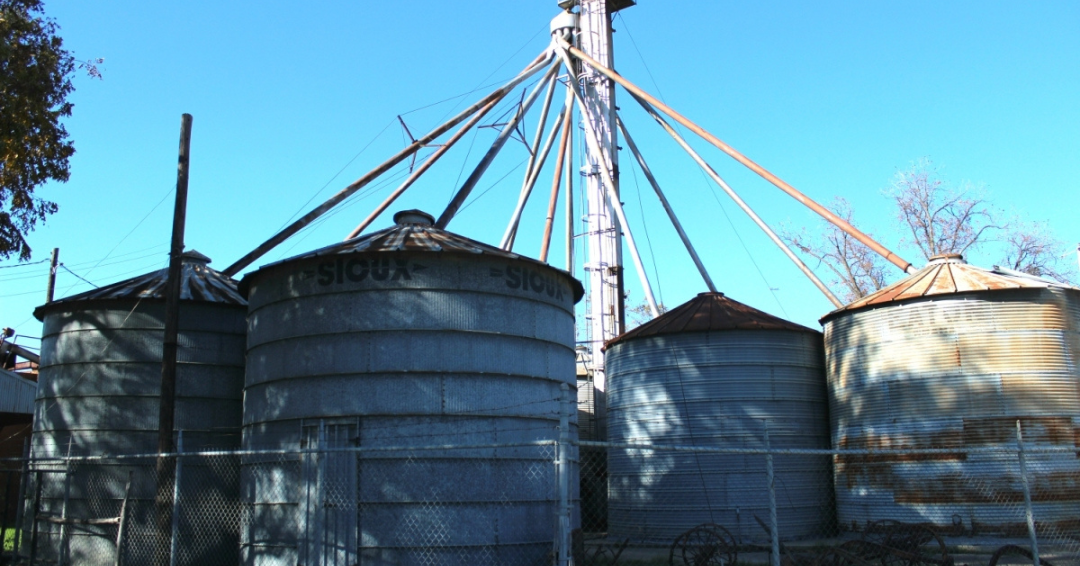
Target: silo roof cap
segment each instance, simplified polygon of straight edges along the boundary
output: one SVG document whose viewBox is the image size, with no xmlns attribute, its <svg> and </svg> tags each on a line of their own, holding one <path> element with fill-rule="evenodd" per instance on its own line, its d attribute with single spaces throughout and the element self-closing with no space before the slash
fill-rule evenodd
<svg viewBox="0 0 1080 566">
<path fill-rule="evenodd" d="M 181 300 L 240 305 L 247 305 L 246 299 L 238 292 L 236 281 L 209 267 L 210 258 L 194 250 L 188 250 L 181 255 L 182 262 L 181 273 Z M 165 300 L 165 292 L 168 275 L 168 267 L 141 275 L 89 291 L 57 300 L 37 307 L 34 312 L 35 317 L 42 321 L 45 313 L 57 306 L 86 301 L 113 300 Z"/>
<path fill-rule="evenodd" d="M 738 330 L 779 330 L 818 333 L 819 331 L 774 316 L 729 298 L 722 293 L 706 292 L 646 323 L 607 342 L 605 348 L 626 340 L 659 335 L 715 331 Z"/>
<path fill-rule="evenodd" d="M 961 254 L 942 254 L 930 258 L 928 264 L 914 273 L 878 291 L 831 312 L 821 318 L 821 323 L 842 313 L 916 299 L 974 292 L 991 292 L 1027 288 L 1054 288 L 1080 290 L 1069 285 L 997 266 L 987 269 L 966 263 Z"/>
<path fill-rule="evenodd" d="M 583 285 L 569 273 L 543 262 L 473 240 L 457 234 L 435 227 L 433 216 L 420 210 L 398 211 L 394 216 L 395 225 L 369 234 L 359 236 L 309 252 L 262 266 L 258 269 L 245 275 L 239 286 L 242 292 L 246 292 L 250 276 L 270 267 L 305 259 L 355 253 L 422 252 L 430 252 L 469 255 L 483 255 L 533 263 L 564 275 L 571 284 L 576 302 L 584 296 Z"/>
<path fill-rule="evenodd" d="M 414 224 L 428 226 L 433 226 L 435 222 L 435 218 L 430 214 L 420 210 L 413 209 L 396 212 L 393 217 L 393 221 L 397 225 Z"/>
</svg>

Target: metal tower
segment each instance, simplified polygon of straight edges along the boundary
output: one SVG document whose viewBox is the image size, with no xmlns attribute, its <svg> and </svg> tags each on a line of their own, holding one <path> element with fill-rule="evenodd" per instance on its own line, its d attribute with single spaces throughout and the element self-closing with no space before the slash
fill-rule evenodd
<svg viewBox="0 0 1080 566">
<path fill-rule="evenodd" d="M 625 319 L 621 227 L 606 197 L 602 174 L 605 169 L 611 172 L 615 186 L 619 184 L 614 82 L 583 62 L 577 75 L 587 102 L 588 113 L 581 118 L 587 135 L 590 130 L 596 134 L 601 146 L 599 153 L 588 149 L 582 169 L 586 187 L 587 257 L 584 265 L 589 283 L 587 302 L 587 338 L 592 360 L 593 378 L 597 393 L 598 422 L 604 422 L 605 365 L 602 350 L 604 343 L 625 331 Z M 612 33 L 611 19 L 614 12 L 633 3 L 604 0 L 580 0 L 578 48 L 608 68 L 613 68 Z M 606 162 L 607 168 L 601 168 L 600 161 Z"/>
</svg>

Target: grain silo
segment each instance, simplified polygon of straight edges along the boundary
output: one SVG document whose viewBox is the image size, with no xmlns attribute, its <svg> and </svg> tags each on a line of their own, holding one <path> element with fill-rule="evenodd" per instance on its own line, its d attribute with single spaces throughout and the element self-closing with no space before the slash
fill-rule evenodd
<svg viewBox="0 0 1080 566">
<path fill-rule="evenodd" d="M 767 314 L 716 293 L 704 293 L 657 318 L 610 341 L 607 346 L 609 438 L 611 442 L 726 448 L 763 448 L 766 422 L 772 448 L 829 448 L 827 408 L 821 333 Z M 769 514 L 765 459 L 759 454 L 717 454 L 613 449 L 609 456 L 608 526 L 611 537 L 666 541 L 701 523 L 719 523 L 741 538 L 761 539 L 767 536 L 754 517 L 768 522 Z M 832 529 L 828 456 L 779 456 L 774 457 L 780 536 L 789 539 L 825 533 Z"/>
<path fill-rule="evenodd" d="M 157 444 L 167 268 L 39 306 L 34 315 L 44 321 L 39 379 L 32 438 L 32 455 L 38 459 L 70 454 L 80 456 L 147 454 L 156 452 Z M 240 440 L 246 304 L 233 281 L 208 267 L 209 258 L 192 250 L 183 254 L 177 366 L 175 430 L 182 430 L 185 451 L 237 447 Z M 129 471 L 134 473 L 123 563 L 146 563 L 149 545 L 139 544 L 140 539 L 153 536 L 154 460 L 130 463 L 113 460 L 75 464 L 66 488 L 63 473 L 44 473 L 41 513 L 76 518 L 100 518 L 117 514 Z M 185 521 L 179 525 L 181 535 L 189 535 L 197 520 L 204 535 L 184 537 L 178 556 L 178 564 L 236 564 L 237 524 L 224 507 L 208 518 L 199 516 L 200 502 L 237 500 L 238 478 L 235 470 L 191 462 L 184 472 L 182 490 L 191 496 Z M 62 555 L 69 564 L 114 564 L 116 526 L 83 526 L 61 536 L 62 527 L 44 522 L 39 523 L 38 557 Z"/>
<path fill-rule="evenodd" d="M 989 270 L 966 264 L 958 254 L 933 257 L 927 266 L 903 280 L 823 317 L 829 385 L 832 441 L 835 447 L 854 449 L 940 449 L 957 451 L 919 455 L 839 456 L 835 467 L 839 522 L 846 529 L 862 528 L 867 522 L 885 519 L 959 527 L 981 533 L 1025 533 L 1022 488 L 1016 452 L 1018 420 L 1028 448 L 1067 447 L 1074 452 L 1028 456 L 1035 519 L 1044 527 L 1073 521 L 1080 501 L 1080 465 L 1074 449 L 1080 434 L 1080 289 L 1000 268 Z"/>
<path fill-rule="evenodd" d="M 434 452 L 409 450 L 409 446 L 504 445 L 557 439 L 561 385 L 575 386 L 574 305 L 583 295 L 581 284 L 564 271 L 433 227 L 431 216 L 416 210 L 396 213 L 393 227 L 263 267 L 245 277 L 240 285 L 250 300 L 248 362 L 245 386 L 244 443 L 247 448 L 330 449 L 355 446 L 393 449 L 361 457 L 354 452 L 309 454 L 289 463 L 253 458 L 246 461 L 241 488 L 252 509 L 252 525 L 242 543 L 245 564 L 479 564 L 544 563 L 552 548 L 557 497 L 549 452 L 544 460 L 536 448 L 510 447 Z"/>
</svg>

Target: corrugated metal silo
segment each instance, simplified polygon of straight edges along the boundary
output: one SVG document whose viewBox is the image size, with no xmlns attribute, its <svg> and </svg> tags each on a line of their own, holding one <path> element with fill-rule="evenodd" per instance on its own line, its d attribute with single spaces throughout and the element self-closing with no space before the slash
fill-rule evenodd
<svg viewBox="0 0 1080 566">
<path fill-rule="evenodd" d="M 821 333 L 775 317 L 715 293 L 704 294 L 607 343 L 609 440 L 615 442 L 711 447 L 762 448 L 766 421 L 772 448 L 829 448 L 827 405 Z M 609 456 L 608 532 L 612 537 L 669 541 L 698 523 L 719 523 L 741 538 L 761 539 L 767 536 L 753 517 L 768 521 L 768 492 L 763 455 L 711 454 L 663 451 L 613 450 Z M 828 456 L 779 456 L 774 457 L 780 536 L 789 539 L 824 533 L 831 528 Z"/>
<path fill-rule="evenodd" d="M 39 380 L 32 437 L 32 456 L 149 454 L 157 451 L 158 425 L 167 268 L 40 306 L 34 314 L 44 322 Z M 244 367 L 246 302 L 236 289 L 236 282 L 208 267 L 209 258 L 191 250 L 183 255 L 179 332 L 175 429 L 184 431 L 184 450 L 239 447 Z M 98 518 L 118 510 L 129 471 L 134 471 L 130 537 L 151 536 L 155 476 L 154 461 L 141 465 L 119 465 L 115 462 L 77 465 L 70 479 L 67 508 L 68 517 Z M 90 526 L 69 536 L 67 548 L 59 549 L 60 526 L 41 523 L 40 556 L 62 551 L 70 563 L 113 564 L 116 526 Z M 187 538 L 179 556 L 181 564 L 236 563 L 237 525 L 228 524 L 227 513 L 219 511 L 217 518 L 205 519 L 209 535 Z M 221 500 L 237 500 L 238 478 L 236 472 L 192 464 L 185 472 L 182 489 Z M 65 490 L 63 474 L 44 474 L 42 512 L 60 515 Z M 125 555 L 125 564 L 148 560 L 147 556 Z M 135 552 L 139 545 L 132 544 L 126 552 Z"/>
<path fill-rule="evenodd" d="M 561 383 L 574 387 L 574 305 L 582 296 L 581 284 L 561 270 L 433 227 L 431 216 L 417 211 L 398 212 L 393 227 L 270 265 L 246 276 L 240 284 L 250 300 L 248 362 L 245 390 L 245 446 L 254 449 L 279 448 L 398 447 L 377 457 L 358 457 L 353 453 L 307 457 L 288 465 L 253 460 L 244 468 L 242 489 L 253 510 L 253 526 L 242 546 L 246 564 L 501 564 L 545 562 L 551 550 L 556 496 L 551 464 L 535 461 L 536 449 L 506 448 L 448 452 L 433 460 L 431 451 L 412 453 L 409 446 L 501 444 L 556 439 Z"/>
<path fill-rule="evenodd" d="M 866 522 L 886 519 L 951 526 L 961 524 L 970 531 L 1011 533 L 1024 532 L 1023 514 L 1015 511 L 1023 500 L 1016 453 L 1016 422 L 1021 421 L 1027 446 L 1076 448 L 1080 431 L 1080 289 L 997 268 L 988 270 L 969 265 L 958 255 L 934 257 L 926 267 L 899 282 L 824 317 L 833 445 L 852 449 L 909 448 L 957 449 L 956 453 L 898 457 L 884 455 L 839 457 L 836 467 L 836 488 L 840 526 L 860 529 Z M 1045 526 L 1075 521 L 1080 481 L 1080 462 L 1073 453 L 1029 455 L 1035 519 Z M 1001 453 L 965 454 L 962 450 L 1003 448 Z"/>
</svg>

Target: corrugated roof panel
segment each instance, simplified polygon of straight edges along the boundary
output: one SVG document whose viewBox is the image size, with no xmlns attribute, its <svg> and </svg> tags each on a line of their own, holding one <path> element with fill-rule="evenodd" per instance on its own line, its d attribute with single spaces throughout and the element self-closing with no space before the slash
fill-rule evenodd
<svg viewBox="0 0 1080 566">
<path fill-rule="evenodd" d="M 946 254 L 932 258 L 928 265 L 907 277 L 874 293 L 853 302 L 822 317 L 822 322 L 841 313 L 905 300 L 967 292 L 1030 288 L 1074 288 L 1068 285 L 996 267 L 991 270 L 967 264 L 959 254 Z"/>
<path fill-rule="evenodd" d="M 181 300 L 246 305 L 246 300 L 237 290 L 237 282 L 232 279 L 209 267 L 210 258 L 194 250 L 189 250 L 182 255 L 181 282 Z M 165 268 L 82 293 L 54 301 L 35 309 L 34 314 L 39 320 L 43 319 L 44 313 L 56 306 L 83 301 L 144 299 L 165 300 L 165 292 L 169 270 Z"/>
<path fill-rule="evenodd" d="M 606 347 L 622 341 L 641 337 L 688 332 L 699 332 L 729 330 L 788 330 L 817 333 L 819 331 L 787 321 L 726 297 L 723 293 L 710 293 L 700 293 L 689 301 L 648 322 L 609 341 Z"/>
<path fill-rule="evenodd" d="M 487 255 L 534 263 L 565 274 L 572 282 L 576 300 L 580 300 L 584 293 L 581 283 L 566 272 L 542 262 L 452 233 L 433 226 L 434 218 L 420 210 L 399 211 L 394 216 L 394 226 L 262 266 L 259 270 L 304 259 L 354 253 L 413 252 L 438 252 L 445 253 Z M 249 276 L 245 276 L 240 286 L 243 290 Z"/>
</svg>

